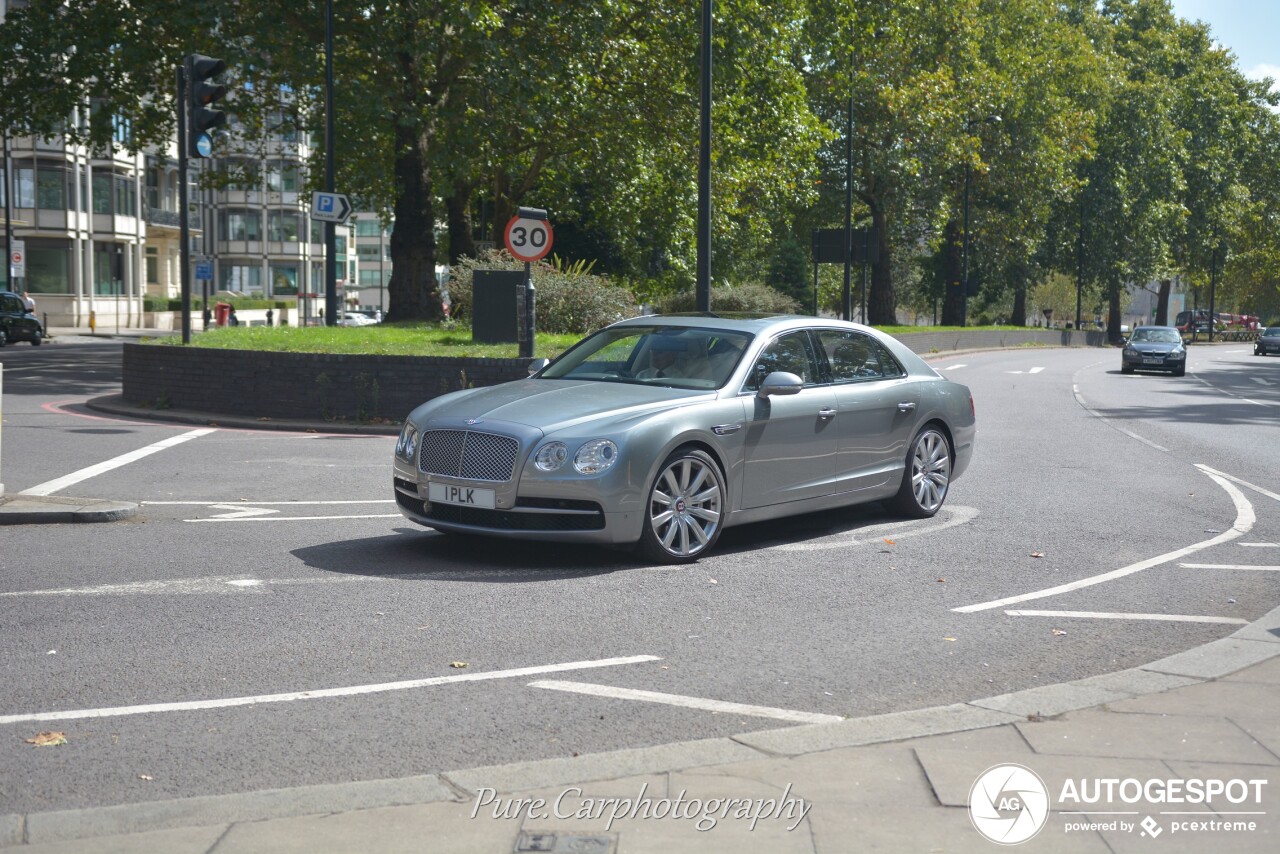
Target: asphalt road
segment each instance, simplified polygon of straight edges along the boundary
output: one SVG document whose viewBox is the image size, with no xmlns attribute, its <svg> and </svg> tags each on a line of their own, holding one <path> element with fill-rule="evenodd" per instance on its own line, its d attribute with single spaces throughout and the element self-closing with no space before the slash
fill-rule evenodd
<svg viewBox="0 0 1280 854">
<path fill-rule="evenodd" d="M 60 341 L 41 348 L 5 348 L 2 479 L 8 492 L 57 487 L 51 494 L 139 501 L 139 516 L 112 524 L 8 527 L 0 539 L 0 813 L 31 812 L 319 783 L 375 779 L 712 737 L 839 716 L 860 716 L 961 701 L 1128 668 L 1219 638 L 1280 604 L 1280 458 L 1280 359 L 1254 358 L 1245 344 L 1193 347 L 1188 376 L 1121 375 L 1116 350 L 1026 350 L 963 354 L 934 364 L 973 390 L 980 425 L 975 460 L 934 521 L 902 522 L 872 506 L 726 532 L 714 554 L 689 567 L 651 569 L 624 553 L 584 547 L 520 544 L 438 535 L 399 518 L 390 491 L 392 438 L 243 431 L 105 418 L 82 407 L 86 399 L 118 390 L 119 345 Z M 66 732 L 66 746 L 37 748 L 25 740 L 48 729 Z M 155 447 L 111 469 L 100 464 Z"/>
</svg>

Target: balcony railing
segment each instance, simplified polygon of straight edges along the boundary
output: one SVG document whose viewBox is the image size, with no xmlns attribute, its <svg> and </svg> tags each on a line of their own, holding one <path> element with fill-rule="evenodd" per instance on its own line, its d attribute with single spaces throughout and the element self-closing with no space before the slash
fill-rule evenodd
<svg viewBox="0 0 1280 854">
<path fill-rule="evenodd" d="M 153 206 L 147 206 L 147 224 L 176 228 L 180 227 L 179 212 Z M 200 209 L 192 207 L 189 211 L 189 227 L 198 230 L 202 229 L 202 221 Z"/>
</svg>

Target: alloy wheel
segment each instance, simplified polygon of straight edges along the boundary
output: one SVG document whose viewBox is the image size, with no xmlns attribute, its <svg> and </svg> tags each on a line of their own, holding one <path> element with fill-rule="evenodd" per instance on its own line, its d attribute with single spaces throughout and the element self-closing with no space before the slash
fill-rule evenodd
<svg viewBox="0 0 1280 854">
<path fill-rule="evenodd" d="M 649 496 L 648 522 L 654 541 L 669 558 L 679 560 L 691 559 L 709 547 L 716 539 L 720 529 L 725 491 L 718 468 L 712 460 L 700 451 L 671 460 L 656 479 Z"/>
<path fill-rule="evenodd" d="M 945 499 L 950 480 L 951 466 L 950 450 L 946 438 L 939 431 L 930 429 L 918 437 L 912 457 L 912 491 L 915 502 L 922 511 L 929 514 L 936 513 Z"/>
</svg>

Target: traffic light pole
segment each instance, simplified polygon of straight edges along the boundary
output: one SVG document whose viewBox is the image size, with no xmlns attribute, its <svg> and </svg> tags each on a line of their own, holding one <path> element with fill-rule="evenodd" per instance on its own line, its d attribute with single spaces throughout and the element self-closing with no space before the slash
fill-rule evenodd
<svg viewBox="0 0 1280 854">
<path fill-rule="evenodd" d="M 325 191 L 331 193 L 335 192 L 335 163 L 334 150 L 335 128 L 333 100 L 333 23 L 332 0 L 326 0 L 325 7 L 326 126 L 325 131 Z M 332 326 L 338 323 L 336 236 L 334 222 L 326 222 L 325 227 L 326 274 L 325 279 L 325 324 Z"/>
<path fill-rule="evenodd" d="M 191 337 L 190 311 L 191 307 L 191 284 L 189 206 L 187 102 L 187 77 L 185 64 L 176 67 L 177 97 L 178 147 L 180 254 L 181 322 L 182 344 L 189 344 Z"/>
</svg>

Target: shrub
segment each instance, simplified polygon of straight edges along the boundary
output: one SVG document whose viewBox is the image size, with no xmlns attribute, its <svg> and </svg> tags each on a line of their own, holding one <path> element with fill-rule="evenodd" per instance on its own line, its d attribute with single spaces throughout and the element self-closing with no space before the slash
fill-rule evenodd
<svg viewBox="0 0 1280 854">
<path fill-rule="evenodd" d="M 714 311 L 738 311 L 789 314 L 799 313 L 800 305 L 796 300 L 763 283 L 749 282 L 738 285 L 725 284 L 712 287 L 710 297 L 711 306 Z M 688 312 L 697 311 L 696 291 L 684 291 L 663 297 L 654 307 L 661 313 Z"/>
<path fill-rule="evenodd" d="M 581 264 L 558 268 L 545 262 L 532 264 L 531 274 L 536 292 L 537 327 L 539 331 L 555 334 L 587 334 L 624 318 L 638 315 L 640 311 L 632 294 L 625 289 L 613 285 L 603 277 L 586 272 L 589 268 Z M 452 268 L 448 285 L 451 317 L 469 322 L 472 314 L 473 296 L 472 276 L 475 270 L 523 270 L 523 262 L 517 261 L 503 250 L 483 252 L 478 259 L 465 258 Z"/>
</svg>

